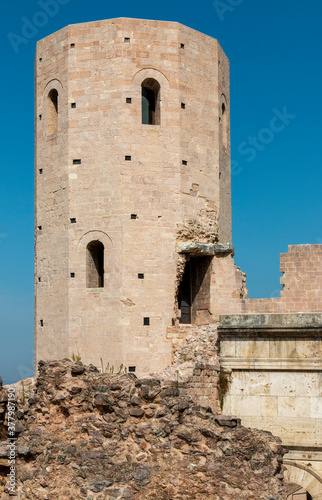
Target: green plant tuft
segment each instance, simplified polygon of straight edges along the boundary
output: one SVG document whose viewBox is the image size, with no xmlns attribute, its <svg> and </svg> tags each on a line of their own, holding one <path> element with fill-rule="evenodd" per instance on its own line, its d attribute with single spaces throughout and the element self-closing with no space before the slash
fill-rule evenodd
<svg viewBox="0 0 322 500">
<path fill-rule="evenodd" d="M 219 374 L 219 379 L 220 399 L 220 405 L 222 411 L 223 409 L 225 397 L 229 390 L 230 380 L 229 372 L 228 374 L 221 366 Z"/>
<path fill-rule="evenodd" d="M 23 406 L 25 403 L 26 397 L 24 383 L 25 382 L 21 381 L 22 391 L 22 396 L 21 401 Z"/>
</svg>

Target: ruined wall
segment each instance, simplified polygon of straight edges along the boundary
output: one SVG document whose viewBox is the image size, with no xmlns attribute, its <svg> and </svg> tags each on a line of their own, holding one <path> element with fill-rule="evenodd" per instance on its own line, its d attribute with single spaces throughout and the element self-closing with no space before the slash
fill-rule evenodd
<svg viewBox="0 0 322 500">
<path fill-rule="evenodd" d="M 283 274 L 281 281 L 283 287 L 279 297 L 258 299 L 247 299 L 246 276 L 235 264 L 232 255 L 225 255 L 214 260 L 214 271 L 212 277 L 212 292 L 213 302 L 212 309 L 214 316 L 214 320 L 218 320 L 220 314 L 282 313 L 311 312 L 322 312 L 322 245 L 306 245 L 292 245 L 288 246 L 288 253 L 280 254 L 280 270 Z"/>
<path fill-rule="evenodd" d="M 279 298 L 265 299 L 249 299 L 245 305 L 245 312 L 283 312 L 287 313 L 296 312 L 322 312 L 322 244 L 310 245 L 289 245 L 288 252 L 280 255 L 280 270 L 283 274 L 280 280 L 283 286 Z"/>
</svg>

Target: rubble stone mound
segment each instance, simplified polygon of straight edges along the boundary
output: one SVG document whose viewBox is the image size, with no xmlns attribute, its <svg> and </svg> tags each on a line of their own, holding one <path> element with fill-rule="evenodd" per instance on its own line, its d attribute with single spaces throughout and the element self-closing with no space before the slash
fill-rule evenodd
<svg viewBox="0 0 322 500">
<path fill-rule="evenodd" d="M 177 384 L 165 385 L 157 378 L 138 379 L 134 374 L 102 374 L 93 366 L 65 359 L 60 361 L 39 362 L 40 370 L 33 393 L 23 395 L 18 404 L 16 430 L 18 438 L 16 444 L 18 456 L 16 494 L 20 499 L 82 499 L 175 500 L 198 499 L 227 500 L 250 499 L 282 500 L 286 498 L 283 482 L 282 466 L 283 452 L 281 441 L 270 433 L 242 427 L 239 418 L 212 413 L 212 409 L 198 406 L 188 396 L 182 397 Z M 11 498 L 6 486 L 8 469 L 7 464 L 6 428 L 7 420 L 7 391 L 0 387 L 1 440 L 0 445 L 0 491 L 2 500 Z"/>
</svg>

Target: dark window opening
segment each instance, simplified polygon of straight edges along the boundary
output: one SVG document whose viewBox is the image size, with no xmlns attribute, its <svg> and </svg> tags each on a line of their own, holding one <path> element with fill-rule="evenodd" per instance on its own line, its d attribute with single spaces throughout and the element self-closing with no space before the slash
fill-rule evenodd
<svg viewBox="0 0 322 500">
<path fill-rule="evenodd" d="M 41 277 L 38 277 L 38 282 L 41 282 Z"/>
<path fill-rule="evenodd" d="M 129 37 L 125 37 L 124 39 L 124 43 L 130 43 L 130 38 Z"/>
<path fill-rule="evenodd" d="M 100 288 L 104 287 L 104 245 L 99 241 L 91 241 L 87 246 L 87 288 Z"/>
<path fill-rule="evenodd" d="M 131 161 L 131 156 L 125 156 L 125 161 Z"/>
<path fill-rule="evenodd" d="M 75 43 L 71 43 L 70 46 L 72 48 L 76 47 L 75 46 Z"/>
<path fill-rule="evenodd" d="M 129 366 L 128 371 L 131 372 L 135 372 L 136 371 L 136 367 L 134 366 Z"/>
<path fill-rule="evenodd" d="M 228 144 L 228 123 L 227 116 L 226 103 L 225 105 L 226 100 L 225 96 L 222 94 L 221 114 L 220 124 L 221 124 L 222 137 L 222 141 L 225 148 L 227 148 Z"/>
<path fill-rule="evenodd" d="M 186 262 L 184 273 L 179 287 L 178 298 L 178 307 L 181 312 L 180 323 L 183 324 L 191 324 L 191 279 L 190 266 L 190 262 Z"/>
<path fill-rule="evenodd" d="M 70 222 L 72 223 L 76 223 L 76 218 L 70 218 Z"/>
<path fill-rule="evenodd" d="M 38 226 L 38 230 L 41 231 L 42 230 L 42 226 L 40 226 L 42 225 Z"/>
<path fill-rule="evenodd" d="M 151 78 L 146 78 L 142 83 L 142 124 L 156 125 L 160 125 L 160 85 L 155 79 Z"/>
<path fill-rule="evenodd" d="M 44 323 L 44 322 L 41 318 L 40 322 L 40 326 L 43 327 Z"/>
<path fill-rule="evenodd" d="M 148 317 L 144 317 L 143 324 L 145 326 L 149 326 L 150 324 L 150 318 Z"/>
<path fill-rule="evenodd" d="M 178 306 L 181 312 L 180 323 L 185 324 L 202 324 L 208 320 L 210 315 L 210 266 L 212 259 L 211 257 L 192 257 L 186 264 L 185 270 L 178 291 Z"/>
<path fill-rule="evenodd" d="M 42 61 L 42 57 L 40 57 L 39 59 L 40 63 Z"/>
<path fill-rule="evenodd" d="M 76 108 L 76 103 L 71 103 L 71 108 Z"/>
<path fill-rule="evenodd" d="M 43 169 L 39 169 L 39 174 L 42 174 L 43 173 Z"/>
<path fill-rule="evenodd" d="M 56 89 L 52 89 L 49 93 L 47 99 L 47 134 L 50 135 L 57 133 L 58 129 L 58 93 Z"/>
<path fill-rule="evenodd" d="M 42 119 L 42 115 L 40 113 L 39 118 L 40 122 Z"/>
<path fill-rule="evenodd" d="M 81 159 L 74 159 L 73 162 L 74 165 L 79 164 L 81 164 Z"/>
<path fill-rule="evenodd" d="M 144 274 L 143 273 L 139 273 L 138 275 L 138 279 L 144 279 Z"/>
<path fill-rule="evenodd" d="M 132 99 L 130 98 L 126 98 L 126 103 L 132 103 Z"/>
<path fill-rule="evenodd" d="M 186 106 L 185 103 L 181 103 L 181 108 L 184 109 L 185 109 Z"/>
<path fill-rule="evenodd" d="M 132 220 L 136 220 L 137 218 L 137 214 L 131 214 L 131 218 Z"/>
<path fill-rule="evenodd" d="M 180 48 L 183 49 L 185 48 L 185 45 L 182 43 L 181 42 Z"/>
<path fill-rule="evenodd" d="M 71 272 L 70 275 L 71 278 L 75 278 L 75 273 L 73 272 Z"/>
<path fill-rule="evenodd" d="M 187 165 L 187 161 L 186 160 L 182 160 L 182 165 Z"/>
</svg>

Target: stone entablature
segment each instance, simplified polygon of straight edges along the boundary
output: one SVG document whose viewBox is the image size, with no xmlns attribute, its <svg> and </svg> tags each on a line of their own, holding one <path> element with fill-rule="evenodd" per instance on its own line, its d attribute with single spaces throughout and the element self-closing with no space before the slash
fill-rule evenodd
<svg viewBox="0 0 322 500">
<path fill-rule="evenodd" d="M 252 314 L 222 315 L 218 330 L 218 337 L 220 345 L 220 363 L 230 381 L 224 400 L 223 412 L 239 416 L 245 425 L 270 431 L 275 435 L 279 435 L 289 451 L 285 464 L 291 466 L 286 480 L 297 483 L 300 474 L 293 472 L 300 468 L 304 477 L 299 483 L 317 500 L 322 499 L 322 385 L 321 381 L 322 365 L 322 313 L 299 314 Z"/>
</svg>

